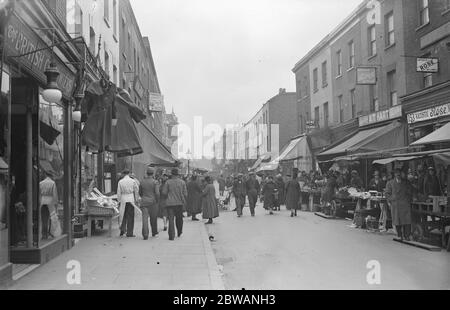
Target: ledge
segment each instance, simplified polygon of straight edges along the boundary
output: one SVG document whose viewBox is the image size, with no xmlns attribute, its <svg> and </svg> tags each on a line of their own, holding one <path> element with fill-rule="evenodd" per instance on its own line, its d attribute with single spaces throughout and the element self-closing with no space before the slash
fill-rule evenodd
<svg viewBox="0 0 450 310">
<path fill-rule="evenodd" d="M 450 13 L 450 8 L 448 9 L 447 9 L 441 13 L 441 15 L 445 15 L 449 13 Z"/>
<path fill-rule="evenodd" d="M 385 51 L 390 49 L 394 47 L 395 47 L 396 43 L 394 41 L 394 43 L 389 45 L 385 47 Z"/>
<path fill-rule="evenodd" d="M 355 69 L 355 66 L 349 68 L 348 67 L 347 72 L 349 72 Z"/>
<path fill-rule="evenodd" d="M 420 26 L 415 29 L 416 32 L 421 30 L 430 24 L 430 22 L 428 22 Z"/>
</svg>

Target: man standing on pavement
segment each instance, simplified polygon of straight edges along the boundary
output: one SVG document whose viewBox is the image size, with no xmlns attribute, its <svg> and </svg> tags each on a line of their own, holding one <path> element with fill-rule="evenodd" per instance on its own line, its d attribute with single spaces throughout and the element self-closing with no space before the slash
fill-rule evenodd
<svg viewBox="0 0 450 310">
<path fill-rule="evenodd" d="M 260 191 L 260 185 L 258 181 L 257 182 L 255 173 L 250 173 L 250 177 L 248 181 L 247 179 L 246 186 L 246 191 L 248 196 L 251 215 L 253 218 L 255 215 L 255 211 L 256 205 Z"/>
<path fill-rule="evenodd" d="M 121 231 L 120 236 L 124 236 L 125 232 L 127 237 L 135 237 L 133 233 L 134 231 L 134 219 L 135 213 L 134 209 L 140 210 L 137 205 L 139 198 L 139 188 L 135 180 L 129 177 L 130 171 L 126 168 L 121 175 L 125 176 L 119 181 L 118 185 L 117 194 L 118 200 L 120 204 L 120 215 L 121 225 L 120 229 Z"/>
<path fill-rule="evenodd" d="M 226 183 L 225 179 L 224 179 L 223 175 L 219 175 L 221 176 L 217 179 L 217 181 L 219 184 L 219 195 L 222 197 L 224 194 Z"/>
<path fill-rule="evenodd" d="M 243 209 L 245 205 L 246 194 L 244 181 L 243 180 L 243 175 L 239 173 L 237 180 L 234 182 L 233 187 L 233 194 L 235 198 L 238 217 L 242 217 L 243 213 Z"/>
<path fill-rule="evenodd" d="M 157 223 L 158 219 L 159 207 L 160 191 L 158 182 L 154 178 L 155 173 L 154 169 L 149 167 L 146 172 L 147 176 L 139 185 L 139 193 L 141 197 L 142 224 L 142 233 L 144 240 L 148 240 L 149 234 L 149 228 L 148 223 L 150 217 L 150 224 L 152 232 L 152 236 L 154 237 L 158 235 L 158 230 Z"/>
<path fill-rule="evenodd" d="M 187 199 L 187 190 L 186 183 L 180 179 L 179 174 L 179 170 L 176 168 L 172 170 L 172 177 L 166 182 L 166 186 L 165 191 L 167 191 L 167 195 L 166 206 L 168 215 L 169 225 L 169 240 L 173 241 L 175 238 L 175 227 L 174 218 L 175 220 L 178 237 L 182 236 L 183 230 L 183 207 L 186 203 Z"/>
<path fill-rule="evenodd" d="M 198 221 L 200 220 L 196 217 L 202 210 L 202 189 L 198 181 L 197 180 L 197 175 L 193 175 L 190 180 L 187 184 L 187 205 L 186 207 L 188 215 L 192 216 L 192 221 Z"/>
<path fill-rule="evenodd" d="M 401 177 L 401 170 L 396 168 L 394 175 L 394 179 L 388 182 L 386 188 L 386 197 L 391 207 L 392 223 L 396 228 L 398 236 L 401 240 L 409 240 L 411 232 L 411 225 L 412 221 L 411 216 L 411 209 L 410 205 L 412 200 L 412 187 L 409 182 Z"/>
</svg>

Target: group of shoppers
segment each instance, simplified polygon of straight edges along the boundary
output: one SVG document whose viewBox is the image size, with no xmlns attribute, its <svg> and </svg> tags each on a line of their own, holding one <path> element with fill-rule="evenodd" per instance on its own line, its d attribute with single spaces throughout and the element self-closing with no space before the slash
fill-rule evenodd
<svg viewBox="0 0 450 310">
<path fill-rule="evenodd" d="M 193 221 L 198 221 L 197 215 L 202 213 L 204 219 L 208 220 L 207 224 L 213 224 L 213 219 L 219 217 L 219 212 L 216 199 L 216 189 L 210 176 L 207 176 L 201 180 L 194 174 L 187 183 L 180 177 L 178 168 L 173 169 L 170 174 L 163 173 L 157 176 L 153 167 L 148 167 L 145 178 L 139 182 L 127 169 L 122 172 L 122 179 L 118 182 L 117 196 L 120 206 L 120 236 L 135 237 L 134 232 L 134 219 L 136 210 L 142 214 L 142 235 L 145 241 L 149 239 L 151 229 L 152 236 L 155 237 L 159 234 L 158 229 L 158 218 L 164 219 L 164 231 L 168 231 L 169 236 L 169 240 L 174 240 L 176 235 L 180 238 L 183 233 L 184 212 L 191 216 Z"/>
</svg>

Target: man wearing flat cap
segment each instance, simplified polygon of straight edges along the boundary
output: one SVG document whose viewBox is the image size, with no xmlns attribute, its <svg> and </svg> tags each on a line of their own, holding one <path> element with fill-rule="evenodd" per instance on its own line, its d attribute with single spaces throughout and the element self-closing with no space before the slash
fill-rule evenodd
<svg viewBox="0 0 450 310">
<path fill-rule="evenodd" d="M 183 208 L 187 201 L 187 187 L 185 182 L 179 178 L 179 170 L 176 168 L 171 171 L 171 178 L 167 181 L 163 191 L 167 198 L 166 203 L 166 207 L 168 216 L 169 226 L 169 240 L 173 241 L 175 238 L 175 225 L 176 223 L 177 234 L 179 238 L 183 234 Z"/>
<path fill-rule="evenodd" d="M 139 192 L 141 199 L 142 223 L 142 234 L 145 241 L 149 238 L 149 228 L 148 223 L 150 218 L 150 224 L 152 232 L 152 236 L 155 237 L 158 235 L 158 229 L 157 224 L 159 209 L 160 191 L 159 187 L 159 183 L 154 179 L 155 171 L 152 167 L 148 167 L 146 173 L 146 178 L 140 183 L 139 188 Z"/>
</svg>

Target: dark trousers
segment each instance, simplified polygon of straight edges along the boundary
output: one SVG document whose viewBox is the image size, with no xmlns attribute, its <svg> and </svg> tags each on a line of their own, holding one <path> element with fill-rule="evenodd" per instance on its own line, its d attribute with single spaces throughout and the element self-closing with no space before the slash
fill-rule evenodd
<svg viewBox="0 0 450 310">
<path fill-rule="evenodd" d="M 239 196 L 235 198 L 236 205 L 237 209 L 237 212 L 238 216 L 242 216 L 243 214 L 243 209 L 245 205 L 245 196 Z"/>
<path fill-rule="evenodd" d="M 255 215 L 255 211 L 257 200 L 257 195 L 256 191 L 253 193 L 249 193 L 248 195 L 250 211 L 251 211 L 251 215 Z"/>
<path fill-rule="evenodd" d="M 396 230 L 399 238 L 404 239 L 408 239 L 411 234 L 411 225 L 398 225 L 400 226 L 396 226 Z"/>
<path fill-rule="evenodd" d="M 183 230 L 183 206 L 167 206 L 168 219 L 169 225 L 168 232 L 170 241 L 175 239 L 175 226 L 176 224 L 176 229 L 179 237 L 182 234 Z"/>
<path fill-rule="evenodd" d="M 44 239 L 48 239 L 50 231 L 50 213 L 47 205 L 43 205 L 41 208 L 41 213 L 42 231 L 42 238 Z"/>
<path fill-rule="evenodd" d="M 122 234 L 126 234 L 129 238 L 133 236 L 134 228 L 134 221 L 135 211 L 133 205 L 130 203 L 126 203 L 125 208 L 125 210 L 120 230 Z"/>
<path fill-rule="evenodd" d="M 143 225 L 142 230 L 142 234 L 144 238 L 148 238 L 149 236 L 149 219 L 152 233 L 152 236 L 156 236 L 158 233 L 158 228 L 157 224 L 159 208 L 157 204 L 156 204 L 152 206 L 146 206 L 141 208 L 142 212 L 142 223 Z"/>
</svg>

